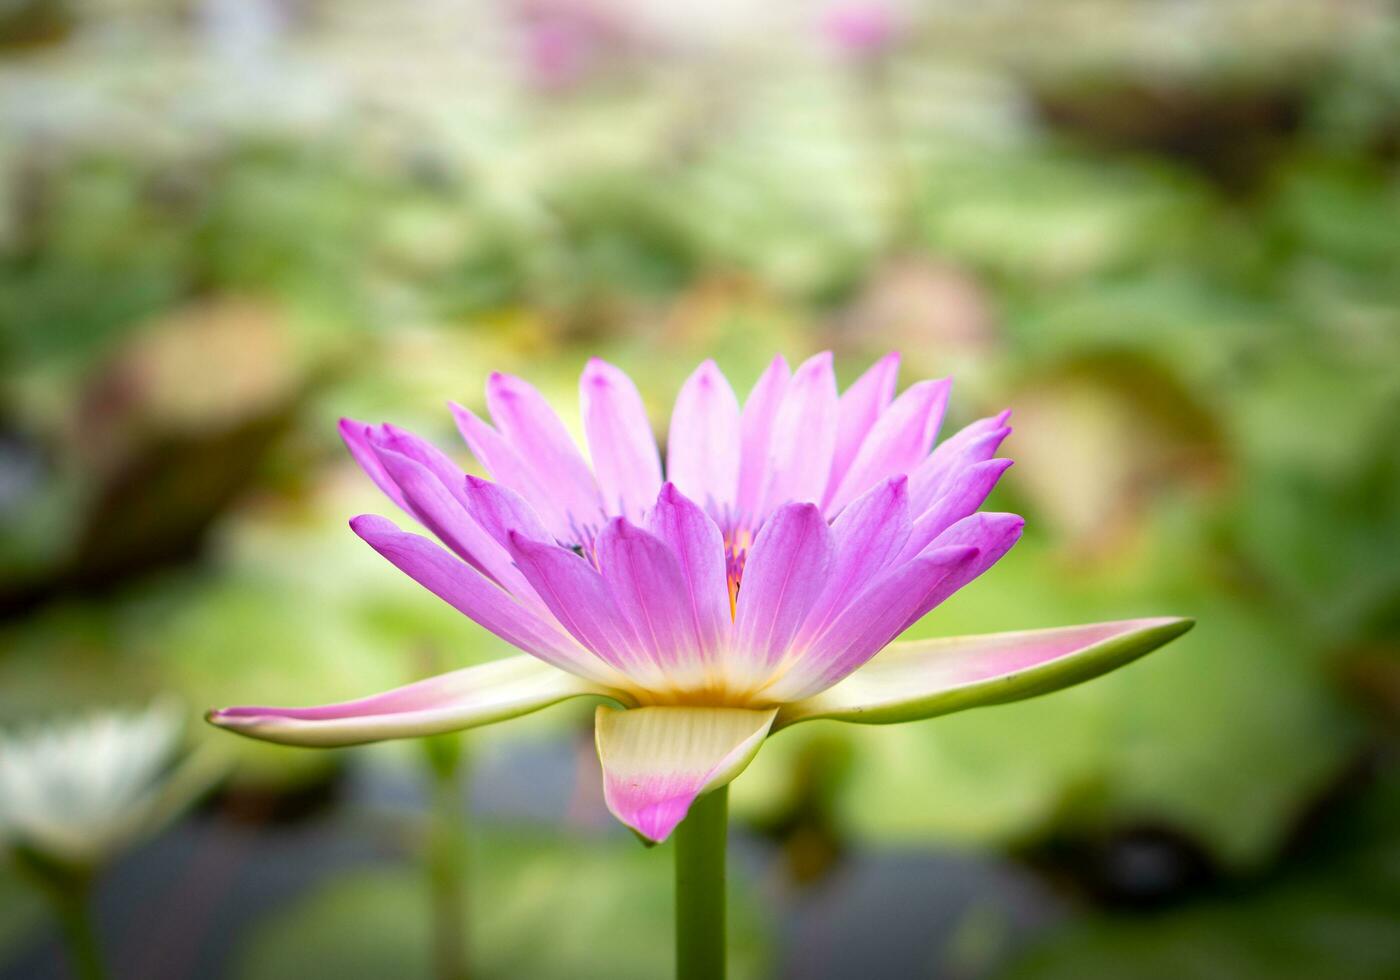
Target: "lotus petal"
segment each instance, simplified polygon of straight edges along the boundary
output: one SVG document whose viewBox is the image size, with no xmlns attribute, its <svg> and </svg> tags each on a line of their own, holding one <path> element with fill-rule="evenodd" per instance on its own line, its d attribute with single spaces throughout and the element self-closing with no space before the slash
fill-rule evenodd
<svg viewBox="0 0 1400 980">
<path fill-rule="evenodd" d="M 1044 694 L 1097 677 L 1144 655 L 1188 631 L 1194 623 L 1188 618 L 1161 617 L 1038 630 L 895 643 L 836 685 L 809 698 L 782 706 L 775 729 L 801 721 L 826 718 L 866 724 L 885 724 L 919 720 L 972 707 L 1009 702 Z"/>
<path fill-rule="evenodd" d="M 604 797 L 610 811 L 622 822 L 650 840 L 662 842 L 683 819 L 697 796 L 727 784 L 749 764 L 767 734 L 778 710 L 699 707 L 649 707 L 621 711 L 601 704 L 596 714 L 596 741 L 604 779 Z"/>
</svg>

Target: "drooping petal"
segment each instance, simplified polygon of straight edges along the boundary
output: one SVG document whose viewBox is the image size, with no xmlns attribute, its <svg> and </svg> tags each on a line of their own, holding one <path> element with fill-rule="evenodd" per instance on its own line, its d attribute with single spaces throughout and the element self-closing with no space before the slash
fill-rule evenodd
<svg viewBox="0 0 1400 980">
<path fill-rule="evenodd" d="M 823 352 L 808 359 L 795 371 L 784 392 L 782 403 L 774 420 L 767 458 L 768 471 L 759 516 L 788 501 L 820 501 L 830 471 L 836 438 L 838 397 L 831 352 Z"/>
<path fill-rule="evenodd" d="M 804 622 L 797 645 L 804 646 L 804 639 L 818 634 L 899 554 L 910 532 L 905 475 L 899 475 L 872 489 L 846 507 L 832 524 L 833 560 L 823 591 Z"/>
<path fill-rule="evenodd" d="M 825 509 L 829 514 L 837 512 L 849 502 L 882 480 L 894 475 L 911 471 L 929 454 L 945 410 L 951 385 L 951 379 L 916 383 L 907 390 L 880 416 L 863 442 L 847 473 Z"/>
<path fill-rule="evenodd" d="M 582 454 L 559 417 L 535 388 L 519 378 L 497 372 L 489 377 L 486 389 L 487 403 L 490 414 L 500 432 L 511 445 L 542 488 L 560 503 L 561 509 L 580 527 L 597 526 L 601 503 L 594 476 Z"/>
<path fill-rule="evenodd" d="M 899 352 L 891 352 L 878 360 L 840 396 L 838 403 L 838 426 L 832 466 L 823 500 L 824 510 L 845 475 L 872 426 L 890 404 L 896 388 L 900 357 Z"/>
<path fill-rule="evenodd" d="M 665 678 L 641 648 L 634 629 L 621 614 L 603 578 L 586 559 L 562 547 L 528 539 L 517 531 L 508 534 L 511 550 L 521 571 L 554 616 L 572 636 L 608 664 L 645 683 L 661 683 Z"/>
<path fill-rule="evenodd" d="M 977 511 L 985 501 L 1002 475 L 1013 463 L 1008 459 L 994 459 L 978 463 L 955 475 L 941 496 L 915 521 L 899 558 L 907 560 L 923 550 L 952 525 Z"/>
<path fill-rule="evenodd" d="M 722 515 L 733 508 L 738 490 L 740 458 L 740 407 L 732 387 L 712 360 L 705 360 L 686 381 L 677 397 L 670 424 L 667 449 L 667 479 L 688 497 L 706 507 L 712 515 Z"/>
<path fill-rule="evenodd" d="M 945 592 L 947 580 L 965 574 L 966 567 L 978 560 L 976 547 L 955 546 L 933 549 L 904 564 L 894 566 L 878 576 L 848 602 L 827 628 L 792 652 L 787 668 L 762 695 L 778 703 L 805 698 L 832 685 L 872 658 L 930 606 L 931 597 Z"/>
<path fill-rule="evenodd" d="M 517 596 L 532 598 L 533 593 L 500 544 L 493 540 L 470 516 L 463 502 L 439 478 L 420 462 L 380 445 L 375 445 L 376 454 L 385 471 L 400 488 L 410 514 L 465 561 Z M 466 475 L 459 473 L 457 479 L 465 483 Z"/>
<path fill-rule="evenodd" d="M 756 383 L 744 405 L 741 417 L 741 459 L 735 520 L 750 520 L 756 516 L 768 471 L 768 459 L 774 421 L 783 401 L 783 396 L 790 378 L 790 370 L 785 359 L 779 354 L 770 364 Z"/>
<path fill-rule="evenodd" d="M 632 624 L 642 648 L 665 675 L 669 685 L 690 689 L 703 682 L 704 668 L 701 653 L 701 640 L 696 630 L 685 580 L 678 562 L 668 546 L 656 536 L 619 517 L 609 522 L 597 539 L 597 558 L 602 577 L 623 619 Z"/>
<path fill-rule="evenodd" d="M 407 512 L 409 508 L 398 486 L 385 471 L 377 456 L 371 441 L 372 425 L 347 418 L 343 418 L 339 420 L 338 429 L 350 453 L 355 460 L 381 491 L 385 493 L 396 505 Z"/>
<path fill-rule="evenodd" d="M 1146 654 L 1188 631 L 1194 623 L 1189 619 L 1162 617 L 1051 629 L 896 643 L 836 685 L 807 699 L 782 706 L 775 728 L 820 717 L 861 723 L 882 724 L 911 721 L 978 706 L 1008 702 L 1048 693 L 1098 676 Z"/>
<path fill-rule="evenodd" d="M 603 706 L 595 713 L 596 743 L 603 771 L 604 795 L 608 808 L 619 820 L 650 840 L 662 842 L 683 819 L 697 796 L 727 784 L 747 766 L 765 739 L 777 709 L 753 710 L 734 708 L 658 707 L 618 710 Z"/>
<path fill-rule="evenodd" d="M 734 671 L 738 675 L 744 667 L 764 673 L 784 656 L 825 584 L 833 552 L 831 532 L 814 503 L 788 503 L 776 510 L 760 531 L 746 562 L 737 602 L 734 636 Z"/>
<path fill-rule="evenodd" d="M 698 505 L 684 496 L 673 484 L 666 483 L 649 515 L 649 530 L 669 546 L 678 561 L 702 658 L 708 662 L 716 661 L 727 647 L 732 624 L 728 590 L 726 558 L 723 537 L 718 526 Z"/>
<path fill-rule="evenodd" d="M 373 548 L 415 581 L 503 640 L 563 670 L 608 684 L 619 683 L 617 674 L 567 637 L 553 624 L 519 603 L 510 595 L 427 539 L 398 529 L 392 522 L 374 515 L 361 515 L 350 522 L 353 530 Z"/>
<path fill-rule="evenodd" d="M 586 695 L 623 697 L 609 688 L 561 671 L 530 656 L 517 656 L 437 676 L 386 692 L 347 702 L 306 708 L 234 707 L 211 711 L 207 720 L 220 727 L 265 741 L 298 746 L 334 747 L 398 738 L 438 734 L 488 724 L 529 713 L 568 698 Z"/>
<path fill-rule="evenodd" d="M 619 514 L 639 522 L 658 493 L 662 480 L 659 454 L 640 394 L 631 379 L 617 367 L 593 357 L 587 364 L 580 380 L 582 415 L 597 480 L 607 512 L 613 515 Z"/>
</svg>

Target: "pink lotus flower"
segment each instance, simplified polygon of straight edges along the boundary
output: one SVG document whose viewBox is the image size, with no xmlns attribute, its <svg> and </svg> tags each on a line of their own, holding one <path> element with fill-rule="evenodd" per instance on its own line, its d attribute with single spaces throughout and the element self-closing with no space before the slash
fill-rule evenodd
<svg viewBox="0 0 1400 980">
<path fill-rule="evenodd" d="M 781 357 L 768 366 L 743 405 L 713 362 L 702 363 L 682 387 L 671 419 L 665 472 L 639 392 L 624 372 L 595 358 L 581 375 L 582 414 L 592 465 L 537 390 L 518 378 L 494 373 L 486 386 L 491 424 L 453 404 L 461 435 L 495 482 L 468 476 L 442 451 L 397 427 L 342 421 L 341 431 L 356 460 L 394 503 L 442 543 L 402 530 L 381 516 L 358 516 L 350 524 L 374 549 L 434 594 L 527 654 L 429 679 L 358 701 L 311 708 L 236 707 L 210 713 L 213 723 L 266 741 L 331 746 L 452 731 L 502 720 L 575 696 L 602 696 L 595 723 L 607 804 L 618 819 L 653 841 L 667 838 L 700 794 L 726 785 L 746 767 L 768 734 L 818 717 L 879 725 L 1041 694 L 1087 679 L 1141 656 L 1190 628 L 1188 619 L 1154 618 L 1027 632 L 891 644 L 905 629 L 1000 560 L 1022 533 L 1021 517 L 978 510 L 1011 461 L 995 457 L 1008 432 L 1005 414 L 977 421 L 934 446 L 949 392 L 949 380 L 921 381 L 894 398 L 898 357 L 891 353 L 839 395 L 830 354 L 819 354 L 792 371 Z"/>
</svg>

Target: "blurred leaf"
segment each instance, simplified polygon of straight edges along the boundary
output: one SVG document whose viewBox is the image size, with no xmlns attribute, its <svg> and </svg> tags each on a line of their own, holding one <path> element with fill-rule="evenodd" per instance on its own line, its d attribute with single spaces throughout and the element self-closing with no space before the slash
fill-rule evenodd
<svg viewBox="0 0 1400 980">
<path fill-rule="evenodd" d="M 1051 980 L 1100 976 L 1131 976 L 1137 980 L 1176 980 L 1183 977 L 1229 980 L 1307 980 L 1323 976 L 1340 980 L 1382 980 L 1400 973 L 1400 935 L 1394 926 L 1400 914 L 1400 842 L 1396 835 L 1397 782 L 1392 773 L 1385 784 L 1369 788 L 1354 812 L 1321 829 L 1323 843 L 1288 869 L 1220 896 L 1180 909 L 1137 918 L 1117 917 L 1086 921 L 1052 936 L 1002 975 L 1005 980 Z"/>
</svg>

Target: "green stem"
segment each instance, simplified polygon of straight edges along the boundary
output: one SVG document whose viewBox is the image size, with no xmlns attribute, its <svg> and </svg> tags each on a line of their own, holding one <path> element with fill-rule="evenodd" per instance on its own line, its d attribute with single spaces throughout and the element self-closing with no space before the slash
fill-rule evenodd
<svg viewBox="0 0 1400 980">
<path fill-rule="evenodd" d="M 459 735 L 446 735 L 424 740 L 433 776 L 432 804 L 427 852 L 427 869 L 431 899 L 435 975 L 441 980 L 465 980 L 469 975 L 464 929 L 467 901 L 465 883 L 467 860 L 463 829 L 467 821 L 460 788 L 462 767 L 462 747 Z"/>
<path fill-rule="evenodd" d="M 85 880 L 75 880 L 67 887 L 50 891 L 53 903 L 72 958 L 76 975 L 83 980 L 101 980 L 105 975 L 99 946 L 90 911 L 90 889 Z"/>
<path fill-rule="evenodd" d="M 19 846 L 11 852 L 17 870 L 34 885 L 50 904 L 60 925 L 76 975 L 83 980 L 101 980 L 106 976 L 97 935 L 90 912 L 95 868 L 84 865 L 64 863 L 25 846 Z"/>
<path fill-rule="evenodd" d="M 676 877 L 676 975 L 679 980 L 724 980 L 726 969 L 726 911 L 725 888 L 727 830 L 727 785 L 698 798 L 675 833 Z"/>
</svg>

